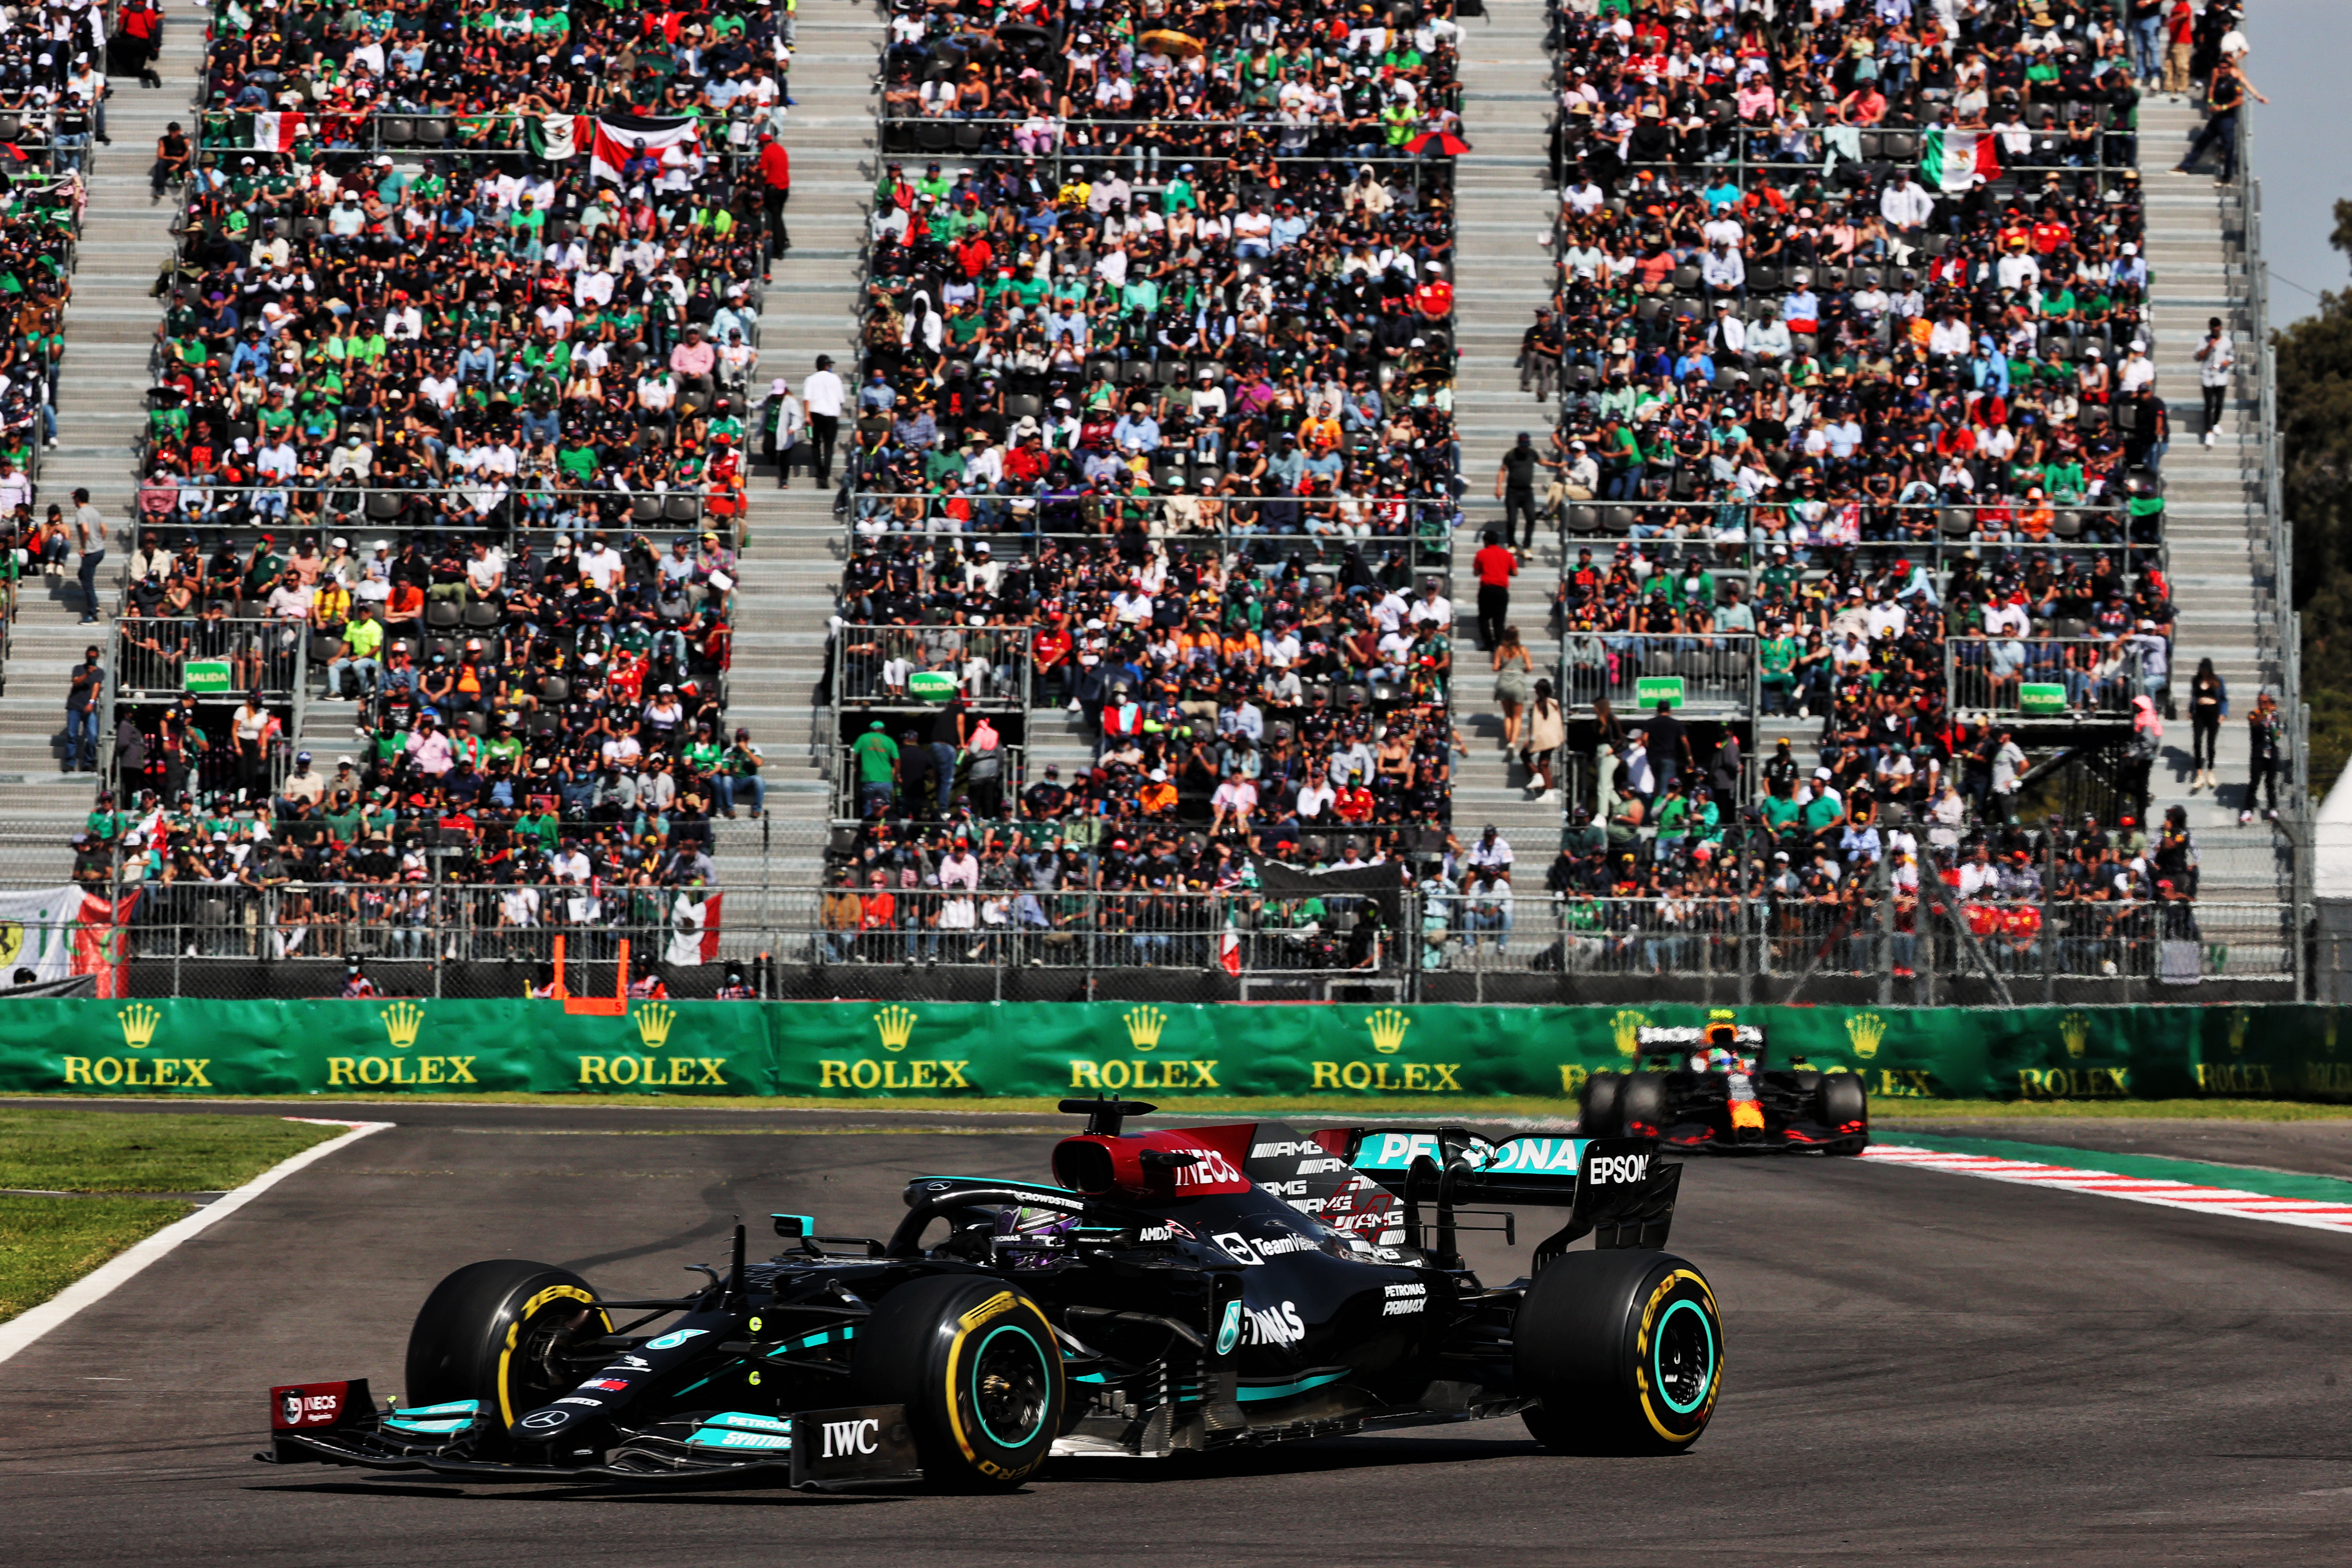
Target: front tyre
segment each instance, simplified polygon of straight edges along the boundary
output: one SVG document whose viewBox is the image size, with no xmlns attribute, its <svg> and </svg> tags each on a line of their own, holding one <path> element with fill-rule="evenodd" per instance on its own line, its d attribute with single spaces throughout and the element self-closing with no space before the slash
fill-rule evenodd
<svg viewBox="0 0 2352 1568">
<path fill-rule="evenodd" d="M 596 1356 L 579 1357 L 578 1344 L 608 1335 L 612 1326 L 584 1279 L 553 1265 L 499 1258 L 468 1265 L 446 1277 L 426 1299 L 413 1326 L 405 1361 L 405 1388 L 409 1408 L 471 1399 L 492 1419 L 491 1431 L 501 1436 L 522 1415 L 570 1392 L 593 1369 Z"/>
<path fill-rule="evenodd" d="M 1606 1137 L 1618 1135 L 1620 1130 L 1617 1117 L 1618 1099 L 1624 1076 L 1620 1073 L 1603 1070 L 1593 1072 L 1583 1086 L 1578 1131 L 1584 1137 Z"/>
<path fill-rule="evenodd" d="M 888 1293 L 858 1330 L 852 1380 L 858 1404 L 902 1404 L 929 1482 L 940 1489 L 959 1491 L 1008 1489 L 1031 1478 L 1044 1465 L 1063 1423 L 1065 1393 L 1060 1351 L 1053 1329 L 1035 1301 L 1004 1280 L 965 1274 L 917 1279 Z"/>
<path fill-rule="evenodd" d="M 1554 1451 L 1602 1455 L 1664 1454 L 1683 1451 L 1698 1438 L 1711 1416 L 1721 1381 L 1724 1333 L 1712 1291 L 1696 1267 L 1672 1255 L 1640 1248 L 1567 1253 L 1550 1263 L 1529 1287 L 1514 1324 L 1515 1360 L 1519 1389 L 1539 1399 L 1523 1416 L 1532 1435 Z"/>
<path fill-rule="evenodd" d="M 1822 1126 L 1842 1134 L 1825 1147 L 1832 1155 L 1859 1155 L 1869 1143 L 1867 1098 L 1862 1079 L 1851 1071 L 1823 1074 L 1819 1086 L 1816 1114 Z"/>
</svg>

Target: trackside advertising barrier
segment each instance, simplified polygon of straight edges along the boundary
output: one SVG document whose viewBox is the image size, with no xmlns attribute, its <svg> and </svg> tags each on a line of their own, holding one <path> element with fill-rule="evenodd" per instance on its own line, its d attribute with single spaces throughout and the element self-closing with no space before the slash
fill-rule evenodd
<svg viewBox="0 0 2352 1568">
<path fill-rule="evenodd" d="M 1592 1070 L 1628 1066 L 1643 1026 L 1698 1028 L 1715 1016 L 1763 1026 L 1773 1061 L 1801 1054 L 1818 1066 L 1861 1073 L 1876 1099 L 2107 1099 L 2211 1096 L 2352 1100 L 2352 1037 L 2344 1008 L 2316 1005 L 1969 1010 L 1771 1007 L 1744 1009 L 1299 1005 L 642 1002 L 593 1005 L 533 1000 L 110 1001 L 28 999 L 0 1004 L 0 1093 L 252 1095 L 532 1092 L 867 1098 L 1054 1097 L 1100 1090 L 1150 1096 L 1537 1096 L 1570 1102 Z"/>
</svg>

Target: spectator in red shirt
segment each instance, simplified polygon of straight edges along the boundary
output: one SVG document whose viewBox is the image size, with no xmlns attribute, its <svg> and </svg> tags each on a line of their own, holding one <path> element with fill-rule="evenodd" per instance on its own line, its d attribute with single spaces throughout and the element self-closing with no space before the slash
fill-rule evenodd
<svg viewBox="0 0 2352 1568">
<path fill-rule="evenodd" d="M 1412 298 L 1415 308 L 1430 321 L 1442 321 L 1451 316 L 1454 306 L 1454 288 L 1446 279 L 1444 265 L 1433 262 L 1428 268 L 1429 277 L 1414 292 Z"/>
<path fill-rule="evenodd" d="M 1472 562 L 1478 580 L 1477 597 L 1478 633 L 1482 648 L 1491 652 L 1498 644 L 1508 615 L 1510 581 L 1518 569 L 1517 555 L 1502 545 L 1499 535 L 1490 529 L 1483 534 L 1483 545 Z"/>
<path fill-rule="evenodd" d="M 784 146 L 764 132 L 760 139 L 759 172 L 761 176 L 769 261 L 782 256 L 792 245 L 782 218 L 791 187 L 789 155 Z M 763 278 L 769 275 L 768 269 L 763 268 Z"/>
</svg>

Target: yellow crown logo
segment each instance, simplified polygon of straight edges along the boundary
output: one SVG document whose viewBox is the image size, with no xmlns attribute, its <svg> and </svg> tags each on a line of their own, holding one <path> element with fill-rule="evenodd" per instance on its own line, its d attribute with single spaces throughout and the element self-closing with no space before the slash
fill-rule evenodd
<svg viewBox="0 0 2352 1568">
<path fill-rule="evenodd" d="M 661 1003 L 654 1003 L 635 1010 L 634 1018 L 642 1044 L 648 1049 L 660 1048 L 666 1045 L 669 1030 L 675 1019 L 674 1009 Z"/>
<path fill-rule="evenodd" d="M 1648 1024 L 1647 1016 L 1638 1011 L 1628 1009 L 1615 1013 L 1610 1021 L 1616 1050 L 1622 1056 L 1633 1057 L 1638 1053 L 1638 1031 Z"/>
<path fill-rule="evenodd" d="M 2249 1016 L 2241 1010 L 2233 1016 L 2229 1037 L 2231 1053 L 2234 1056 L 2242 1055 L 2249 1021 Z"/>
<path fill-rule="evenodd" d="M 380 1016 L 386 1029 L 391 1044 L 394 1048 L 406 1049 L 415 1045 L 425 1016 L 423 1008 L 414 1002 L 401 1001 L 383 1010 Z"/>
<path fill-rule="evenodd" d="M 1137 1050 L 1148 1051 L 1157 1047 L 1167 1021 L 1166 1016 L 1159 1008 L 1146 1005 L 1134 1008 L 1123 1016 L 1131 1045 Z"/>
<path fill-rule="evenodd" d="M 918 1021 L 918 1016 L 912 1009 L 892 1004 L 874 1016 L 882 1046 L 887 1051 L 897 1052 L 904 1050 L 909 1042 L 912 1031 Z"/>
<path fill-rule="evenodd" d="M 1401 1048 L 1412 1022 L 1410 1017 L 1395 1008 L 1384 1008 L 1372 1013 L 1366 1021 L 1375 1052 L 1384 1055 L 1393 1054 Z"/>
<path fill-rule="evenodd" d="M 125 1009 L 119 1015 L 119 1022 L 127 1046 L 133 1049 L 144 1049 L 152 1044 L 163 1016 L 155 1007 L 142 1004 L 138 1004 Z"/>
<path fill-rule="evenodd" d="M 1874 1012 L 1850 1016 L 1844 1022 L 1854 1054 L 1865 1060 L 1876 1056 L 1886 1032 L 1889 1023 L 1884 1016 Z"/>
<path fill-rule="evenodd" d="M 2087 1018 L 2079 1012 L 2070 1012 L 2062 1018 L 2060 1026 L 2062 1039 L 2069 1057 L 2078 1058 L 2085 1054 L 2089 1026 Z"/>
</svg>

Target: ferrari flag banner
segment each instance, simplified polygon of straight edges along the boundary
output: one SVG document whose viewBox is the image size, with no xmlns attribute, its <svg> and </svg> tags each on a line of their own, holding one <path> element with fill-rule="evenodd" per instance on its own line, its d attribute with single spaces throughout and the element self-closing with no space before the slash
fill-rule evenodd
<svg viewBox="0 0 2352 1568">
<path fill-rule="evenodd" d="M 641 148 L 665 170 L 683 163 L 698 151 L 698 123 L 691 118 L 656 118 L 610 112 L 596 118 L 593 142 L 591 170 L 593 179 L 621 184 L 624 169 Z"/>
<path fill-rule="evenodd" d="M 68 886 L 49 889 L 0 892 L 0 987 L 67 979 L 77 972 L 75 959 L 77 933 L 84 910 L 84 891 L 79 886 Z M 100 899 L 97 919 L 104 921 L 106 906 Z"/>
<path fill-rule="evenodd" d="M 1922 167 L 1927 184 L 1947 192 L 1965 191 L 1980 181 L 1990 182 L 2000 174 L 1995 139 L 1990 133 L 1938 130 L 1930 130 L 1924 138 Z"/>
</svg>

